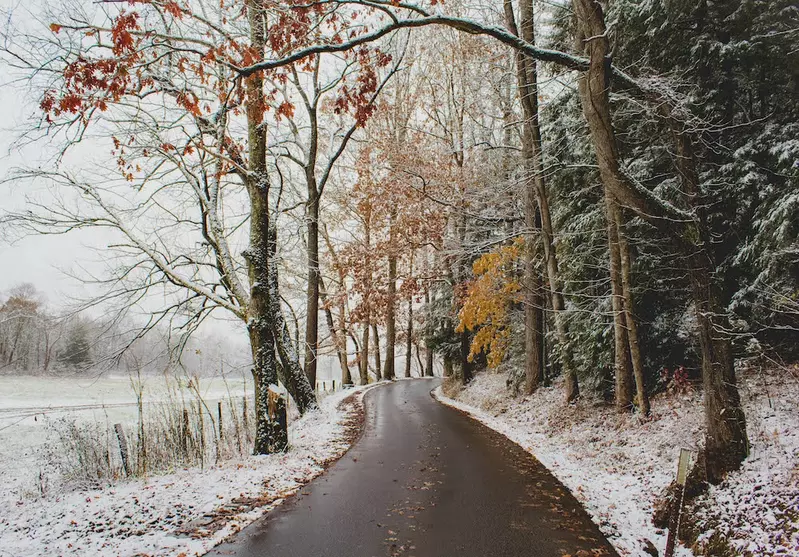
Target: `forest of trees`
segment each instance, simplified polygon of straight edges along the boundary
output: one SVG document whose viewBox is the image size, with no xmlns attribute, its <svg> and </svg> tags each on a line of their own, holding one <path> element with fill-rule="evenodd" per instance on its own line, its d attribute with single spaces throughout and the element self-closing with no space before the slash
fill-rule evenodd
<svg viewBox="0 0 799 557">
<path fill-rule="evenodd" d="M 2 219 L 9 234 L 64 233 L 83 227 L 102 230 L 113 254 L 101 302 L 131 308 L 155 291 L 168 302 L 149 316 L 189 335 L 215 310 L 225 311 L 246 326 L 251 346 L 258 418 L 256 453 L 285 447 L 285 436 L 268 415 L 269 391 L 280 379 L 303 412 L 315 406 L 316 357 L 321 349 L 336 354 L 346 383 L 434 373 L 434 364 L 464 383 L 485 367 L 507 369 L 511 388 L 527 393 L 550 384 L 562 385 L 565 404 L 586 393 L 600 394 L 621 411 L 649 414 L 649 400 L 679 367 L 703 389 L 706 420 L 703 470 L 713 483 L 738 466 L 748 453 L 746 422 L 736 384 L 736 363 L 748 358 L 796 361 L 799 332 L 799 9 L 789 0 L 501 1 L 407 3 L 370 0 L 300 2 L 134 0 L 125 4 L 62 2 L 32 23 L 10 24 L 3 32 L 4 63 L 39 98 L 39 124 L 24 137 L 54 150 L 52 167 L 21 168 L 12 183 L 48 184 L 58 195 Z M 25 298 L 8 298 L 2 311 L 37 313 Z M 112 157 L 85 157 L 86 144 Z"/>
</svg>

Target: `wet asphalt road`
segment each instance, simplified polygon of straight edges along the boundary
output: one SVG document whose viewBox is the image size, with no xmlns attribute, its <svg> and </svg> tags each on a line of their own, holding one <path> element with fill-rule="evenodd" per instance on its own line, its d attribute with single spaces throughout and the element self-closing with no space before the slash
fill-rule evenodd
<svg viewBox="0 0 799 557">
<path fill-rule="evenodd" d="M 284 504 L 240 532 L 231 542 L 220 546 L 208 555 L 248 557 L 507 557 L 618 556 L 574 498 L 539 462 L 509 440 L 456 410 L 438 403 L 429 394 L 439 380 L 399 381 L 370 391 L 365 395 L 366 417 L 363 435 L 340 460 Z"/>
</svg>

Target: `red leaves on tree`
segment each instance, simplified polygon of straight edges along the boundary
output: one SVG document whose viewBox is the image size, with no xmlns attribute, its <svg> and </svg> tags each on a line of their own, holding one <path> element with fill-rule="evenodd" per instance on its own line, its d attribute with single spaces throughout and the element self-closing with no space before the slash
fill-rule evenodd
<svg viewBox="0 0 799 557">
<path fill-rule="evenodd" d="M 139 16 L 137 12 L 127 13 L 123 12 L 117 17 L 111 32 L 113 45 L 112 50 L 115 55 L 120 56 L 126 54 L 130 54 L 135 51 L 136 42 L 130 31 L 139 30 L 138 21 Z"/>
<path fill-rule="evenodd" d="M 183 91 L 176 94 L 176 100 L 177 104 L 195 116 L 201 115 L 201 111 L 198 97 L 192 92 Z"/>
<path fill-rule="evenodd" d="M 294 114 L 294 106 L 287 101 L 283 101 L 278 107 L 276 111 L 276 117 L 279 119 L 284 116 L 288 118 L 292 118 Z"/>
<path fill-rule="evenodd" d="M 372 51 L 364 46 L 355 53 L 361 67 L 356 79 L 355 84 L 342 86 L 339 94 L 334 103 L 334 110 L 335 114 L 352 113 L 359 125 L 363 126 L 372 115 L 375 108 L 372 98 L 378 87 L 378 78 L 375 66 L 379 68 L 388 65 L 392 59 L 390 55 L 377 50 Z"/>
<path fill-rule="evenodd" d="M 164 5 L 165 11 L 177 19 L 182 19 L 183 15 L 183 12 L 180 6 L 176 2 L 172 1 L 167 1 Z"/>
<path fill-rule="evenodd" d="M 113 56 L 104 58 L 92 59 L 80 56 L 66 66 L 63 71 L 64 84 L 62 94 L 58 98 L 55 91 L 48 91 L 43 97 L 39 107 L 45 112 L 47 121 L 64 114 L 81 114 L 94 107 L 102 111 L 107 110 L 109 102 L 117 102 L 121 97 L 129 92 L 133 81 L 129 69 L 139 60 L 138 41 L 133 32 L 139 30 L 138 14 L 122 12 L 115 20 L 111 29 L 112 51 Z M 60 32 L 61 26 L 53 23 L 50 27 L 53 32 Z"/>
</svg>

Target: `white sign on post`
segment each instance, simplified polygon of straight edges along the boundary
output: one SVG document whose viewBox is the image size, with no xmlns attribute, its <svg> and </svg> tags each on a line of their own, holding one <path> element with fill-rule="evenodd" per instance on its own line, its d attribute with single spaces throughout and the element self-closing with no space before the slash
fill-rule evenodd
<svg viewBox="0 0 799 557">
<path fill-rule="evenodd" d="M 677 480 L 677 484 L 681 486 L 685 486 L 688 475 L 695 461 L 696 452 L 686 449 L 681 449 L 678 467 Z"/>
<path fill-rule="evenodd" d="M 686 449 L 681 449 L 679 458 L 676 482 L 681 489 L 678 496 L 679 496 L 672 509 L 672 515 L 670 519 L 669 529 L 665 554 L 665 557 L 673 557 L 675 548 L 676 540 L 679 530 L 687 480 L 696 459 L 696 452 Z"/>
</svg>

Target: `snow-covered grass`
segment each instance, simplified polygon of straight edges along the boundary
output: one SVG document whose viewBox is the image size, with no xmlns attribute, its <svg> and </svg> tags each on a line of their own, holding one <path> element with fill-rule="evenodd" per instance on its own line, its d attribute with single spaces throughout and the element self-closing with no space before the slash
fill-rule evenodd
<svg viewBox="0 0 799 557">
<path fill-rule="evenodd" d="M 664 555 L 666 532 L 652 525 L 653 506 L 675 477 L 679 448 L 699 449 L 703 432 L 702 397 L 694 393 L 657 396 L 652 402 L 652 419 L 644 421 L 633 415 L 621 415 L 599 402 L 584 399 L 572 406 L 564 406 L 561 385 L 541 389 L 529 397 L 513 397 L 506 388 L 505 375 L 482 373 L 464 390 L 437 391 L 438 399 L 468 413 L 513 440 L 534 455 L 562 481 L 582 503 L 622 556 L 642 557 L 647 539 Z M 764 374 L 745 374 L 741 380 L 741 390 L 747 415 L 752 454 L 741 469 L 702 499 L 700 514 L 703 528 L 717 530 L 722 537 L 730 536 L 733 550 L 747 556 L 799 555 L 799 494 L 797 488 L 799 453 L 799 381 L 796 374 L 784 372 Z M 683 557 L 704 554 L 720 557 L 702 543 L 715 536 L 708 531 L 692 549 L 679 546 L 675 554 Z"/>
<path fill-rule="evenodd" d="M 71 377 L 0 376 L 0 484 L 8 497 L 24 498 L 58 485 L 61 465 L 67 456 L 62 450 L 64 443 L 63 434 L 70 429 L 88 428 L 96 433 L 100 444 L 100 437 L 114 436 L 113 425 L 121 422 L 129 434 L 135 434 L 138 421 L 137 400 L 130 376 Z M 187 378 L 157 375 L 142 377 L 141 382 L 146 424 L 162 419 L 163 412 L 172 406 L 191 407 L 201 399 L 215 415 L 218 400 L 223 402 L 228 427 L 232 425 L 230 404 L 242 404 L 242 398 L 253 393 L 252 380 L 245 376 L 207 377 L 195 382 L 193 388 L 188 387 Z M 62 463 L 54 462 L 54 453 L 60 454 Z M 210 419 L 205 420 L 211 436 Z M 112 455 L 118 460 L 118 450 Z"/>
<path fill-rule="evenodd" d="M 207 469 L 187 469 L 166 475 L 119 483 L 105 489 L 53 493 L 38 499 L 25 499 L 4 490 L 0 498 L 0 557 L 69 556 L 156 556 L 201 555 L 225 538 L 262 515 L 323 471 L 328 463 L 343 454 L 349 446 L 362 411 L 362 397 L 366 387 L 333 393 L 322 399 L 319 410 L 312 412 L 292 423 L 290 427 L 291 450 L 285 454 L 251 457 L 228 461 Z"/>
</svg>

